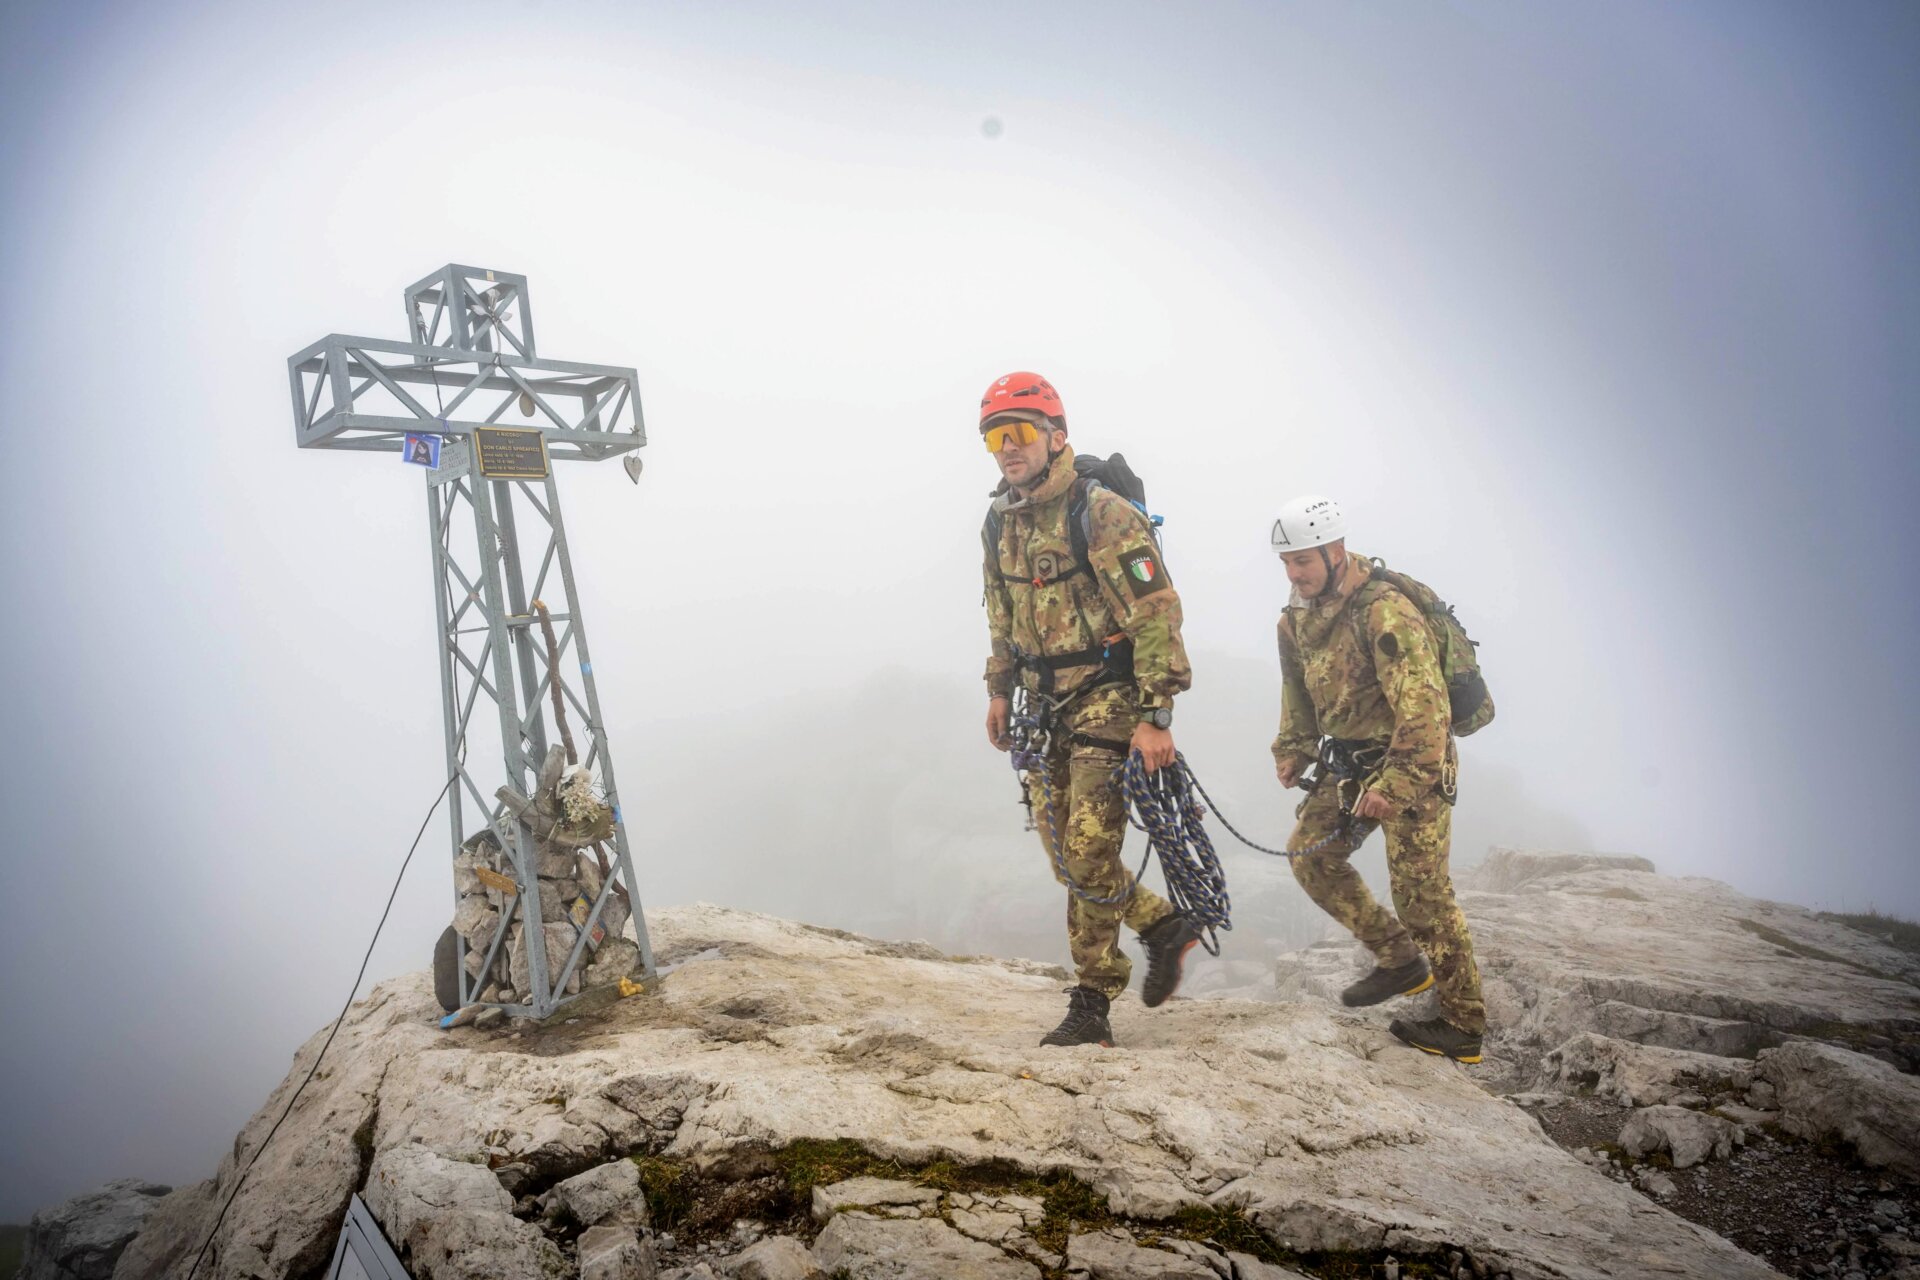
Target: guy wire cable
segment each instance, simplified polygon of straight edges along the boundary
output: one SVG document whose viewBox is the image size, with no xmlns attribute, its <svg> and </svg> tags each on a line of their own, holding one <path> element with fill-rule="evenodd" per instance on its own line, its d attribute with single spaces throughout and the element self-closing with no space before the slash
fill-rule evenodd
<svg viewBox="0 0 1920 1280">
<path fill-rule="evenodd" d="M 443 786 L 424 817 L 402 864 L 345 1004 L 315 1058 L 307 1074 L 288 1101 L 281 1114 L 239 1175 L 187 1274 L 187 1280 L 193 1280 L 203 1259 L 241 1186 L 312 1078 L 350 1009 L 378 938 L 386 922 L 406 870 L 433 815 L 459 775 L 457 769 Z"/>
</svg>

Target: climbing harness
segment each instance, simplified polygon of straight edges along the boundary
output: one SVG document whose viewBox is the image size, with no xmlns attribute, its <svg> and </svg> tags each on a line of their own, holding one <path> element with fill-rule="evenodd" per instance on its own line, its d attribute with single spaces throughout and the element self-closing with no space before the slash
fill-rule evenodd
<svg viewBox="0 0 1920 1280">
<path fill-rule="evenodd" d="M 1131 897 L 1152 853 L 1151 849 L 1120 891 L 1112 896 L 1099 896 L 1077 884 L 1065 866 L 1063 842 L 1054 824 L 1054 797 L 1053 782 L 1047 760 L 1055 719 L 1061 709 L 1076 699 L 1085 688 L 1056 703 L 1022 685 L 1016 685 L 1011 698 L 1009 732 L 1012 739 L 1011 762 L 1016 773 L 1026 774 L 1030 785 L 1022 785 L 1021 802 L 1027 810 L 1026 829 L 1034 830 L 1043 824 L 1042 835 L 1056 878 L 1077 898 L 1098 905 L 1111 906 L 1126 902 Z M 1102 744 L 1081 735 L 1073 735 L 1077 741 L 1123 749 L 1123 743 Z M 1035 794 L 1039 797 L 1039 819 L 1035 815 Z"/>
<path fill-rule="evenodd" d="M 1290 852 L 1285 856 L 1296 857 L 1316 854 L 1338 843 L 1350 840 L 1349 854 L 1356 852 L 1378 825 L 1377 821 L 1354 818 L 1353 808 L 1364 788 L 1364 781 L 1379 769 L 1385 758 L 1387 746 L 1366 741 L 1327 737 L 1321 740 L 1317 757 L 1307 768 L 1300 780 L 1301 788 L 1310 794 L 1329 782 L 1336 786 L 1340 820 L 1333 832 L 1301 850 Z"/>
</svg>

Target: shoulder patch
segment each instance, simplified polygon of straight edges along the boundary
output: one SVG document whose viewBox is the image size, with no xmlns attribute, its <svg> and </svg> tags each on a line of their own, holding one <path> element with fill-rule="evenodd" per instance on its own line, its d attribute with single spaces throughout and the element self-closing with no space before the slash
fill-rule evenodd
<svg viewBox="0 0 1920 1280">
<path fill-rule="evenodd" d="M 1156 551 L 1150 547 L 1140 547 L 1123 553 L 1119 558 L 1119 564 L 1135 598 L 1141 598 L 1165 589 L 1169 585 L 1163 568 L 1158 559 Z"/>
<path fill-rule="evenodd" d="M 1390 631 L 1383 631 L 1379 636 L 1376 643 L 1381 653 L 1390 661 L 1398 659 L 1400 648 L 1397 637 Z"/>
</svg>

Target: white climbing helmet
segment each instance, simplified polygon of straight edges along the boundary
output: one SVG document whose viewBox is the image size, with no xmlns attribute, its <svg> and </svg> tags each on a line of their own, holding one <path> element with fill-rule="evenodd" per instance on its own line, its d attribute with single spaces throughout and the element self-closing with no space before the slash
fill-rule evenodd
<svg viewBox="0 0 1920 1280">
<path fill-rule="evenodd" d="M 1278 555 L 1324 546 L 1346 537 L 1347 525 L 1343 510 L 1336 500 L 1320 495 L 1304 495 L 1286 503 L 1272 525 L 1271 536 L 1272 550 Z"/>
</svg>

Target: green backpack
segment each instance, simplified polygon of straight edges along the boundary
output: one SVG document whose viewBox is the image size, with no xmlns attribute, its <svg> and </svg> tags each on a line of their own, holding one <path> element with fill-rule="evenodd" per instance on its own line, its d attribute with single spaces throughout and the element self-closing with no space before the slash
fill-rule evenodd
<svg viewBox="0 0 1920 1280">
<path fill-rule="evenodd" d="M 1373 577 L 1409 599 L 1421 613 L 1437 653 L 1448 690 L 1453 732 L 1456 737 L 1469 736 L 1493 720 L 1495 709 L 1477 660 L 1476 649 L 1452 607 L 1428 586 L 1410 576 L 1389 569 L 1379 558 L 1369 558 Z M 1356 629 L 1360 624 L 1359 611 L 1354 611 Z M 1362 648 L 1367 646 L 1363 635 Z"/>
</svg>

